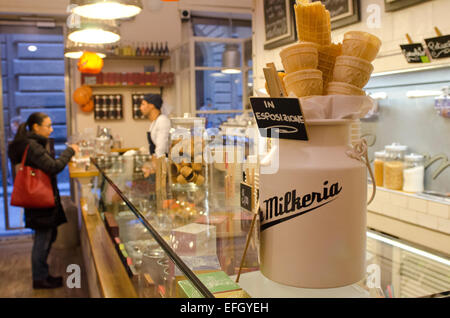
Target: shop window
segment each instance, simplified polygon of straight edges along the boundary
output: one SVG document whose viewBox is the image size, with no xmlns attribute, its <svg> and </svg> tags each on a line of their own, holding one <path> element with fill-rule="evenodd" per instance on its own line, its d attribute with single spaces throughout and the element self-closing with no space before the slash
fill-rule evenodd
<svg viewBox="0 0 450 318">
<path fill-rule="evenodd" d="M 192 17 L 191 24 L 193 36 L 188 43 L 183 44 L 175 55 L 176 65 L 180 66 L 178 70 L 180 88 L 179 97 L 181 109 L 188 109 L 197 116 L 205 117 L 207 128 L 218 127 L 230 117 L 234 117 L 249 110 L 249 98 L 252 94 L 253 82 L 251 42 L 252 29 L 250 20 L 237 20 L 197 17 Z M 233 61 L 237 62 L 234 68 L 236 72 L 232 74 L 225 72 L 228 68 L 223 62 L 223 55 L 228 50 L 233 50 L 237 53 Z M 186 89 L 189 89 L 191 96 L 186 100 Z"/>
</svg>

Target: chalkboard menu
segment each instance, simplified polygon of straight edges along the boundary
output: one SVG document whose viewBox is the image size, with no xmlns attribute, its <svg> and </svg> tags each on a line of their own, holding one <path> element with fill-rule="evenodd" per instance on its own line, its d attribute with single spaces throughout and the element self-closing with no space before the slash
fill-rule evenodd
<svg viewBox="0 0 450 318">
<path fill-rule="evenodd" d="M 340 16 L 340 15 L 349 13 L 351 10 L 351 3 L 347 0 L 321 0 L 320 2 L 325 5 L 326 9 L 330 12 L 330 16 L 331 20 L 335 17 Z M 318 1 L 320 0 L 316 0 L 313 2 Z"/>
<path fill-rule="evenodd" d="M 301 140 L 308 140 L 308 138 L 299 99 L 297 98 L 272 98 L 252 97 L 250 100 L 254 115 L 256 119 L 258 127 L 262 130 L 265 129 L 268 137 L 272 130 L 276 130 L 278 132 L 278 136 L 269 136 L 273 138 Z"/>
<path fill-rule="evenodd" d="M 270 49 L 296 41 L 296 29 L 294 19 L 294 12 L 293 7 L 296 0 L 264 0 L 264 10 L 265 32 L 265 38 L 264 49 Z"/>
<path fill-rule="evenodd" d="M 326 8 L 330 13 L 331 29 L 335 29 L 341 27 L 360 21 L 359 2 L 356 0 L 313 0 L 313 2 L 320 1 Z"/>
<path fill-rule="evenodd" d="M 408 44 L 400 45 L 402 52 L 406 59 L 408 63 L 429 63 L 430 61 L 426 53 L 424 48 L 421 43 L 411 43 L 413 44 Z"/>
<path fill-rule="evenodd" d="M 270 41 L 275 38 L 285 35 L 288 31 L 288 23 L 286 15 L 286 0 L 264 0 L 264 12 L 265 24 L 266 40 Z"/>
<path fill-rule="evenodd" d="M 425 39 L 425 41 L 429 51 L 432 58 L 433 59 L 445 58 L 450 57 L 450 35 L 446 35 L 444 36 L 440 36 L 432 38 Z"/>
</svg>

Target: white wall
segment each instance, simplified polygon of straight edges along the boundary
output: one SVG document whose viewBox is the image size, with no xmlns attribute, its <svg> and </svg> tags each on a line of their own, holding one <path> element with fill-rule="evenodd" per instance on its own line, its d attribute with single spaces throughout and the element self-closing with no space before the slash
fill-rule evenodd
<svg viewBox="0 0 450 318">
<path fill-rule="evenodd" d="M 379 37 L 382 41 L 382 45 L 379 55 L 373 63 L 374 67 L 374 73 L 378 73 L 390 71 L 417 68 L 419 64 L 408 64 L 401 53 L 399 45 L 407 43 L 405 35 L 408 32 L 414 42 L 423 42 L 424 38 L 436 36 L 434 26 L 438 27 L 443 34 L 450 34 L 450 20 L 448 16 L 450 9 L 450 0 L 433 0 L 394 12 L 384 12 L 384 0 L 360 0 L 361 22 L 337 29 L 332 32 L 332 42 L 342 42 L 343 34 L 350 30 L 359 30 L 369 32 Z M 264 26 L 263 1 L 253 0 L 254 8 L 254 16 L 253 20 L 254 30 L 254 60 L 255 88 L 264 88 L 264 77 L 262 69 L 267 62 L 274 62 L 277 68 L 283 69 L 279 55 L 281 47 L 271 50 L 264 50 Z M 373 17 L 367 10 L 370 5 L 378 7 L 380 15 L 380 27 L 369 27 Z M 426 66 L 448 64 L 449 58 L 422 65 Z"/>
<path fill-rule="evenodd" d="M 186 9 L 197 12 L 227 12 L 239 15 L 240 14 L 249 13 L 253 5 L 252 0 L 181 0 L 177 2 L 166 2 L 155 0 L 143 0 L 144 10 L 133 21 L 123 22 L 120 28 L 122 39 L 133 42 L 167 41 L 170 49 L 180 44 L 182 37 L 179 10 Z M 100 125 L 111 128 L 114 134 L 120 134 L 124 140 L 124 147 L 138 147 L 147 145 L 145 132 L 150 122 L 133 120 L 131 110 L 131 98 L 129 89 L 105 90 L 96 89 L 94 94 L 111 93 L 122 93 L 124 97 L 124 120 L 97 122 L 93 120 L 93 113 L 86 114 L 78 111 L 78 106 L 70 99 L 72 107 L 73 131 L 81 132 L 86 128 L 95 128 Z M 66 8 L 71 1 L 67 0 L 0 0 L 0 15 L 5 13 L 67 16 Z M 118 62 L 105 60 L 105 71 L 137 71 L 142 69 L 142 62 Z M 176 104 L 175 87 L 164 89 L 163 98 L 165 103 L 174 106 L 174 112 L 180 114 L 184 112 Z M 80 75 L 76 67 L 76 61 L 70 61 L 71 92 L 81 84 Z M 171 60 L 164 62 L 163 71 L 171 71 Z M 146 89 L 138 92 L 151 92 Z"/>
</svg>

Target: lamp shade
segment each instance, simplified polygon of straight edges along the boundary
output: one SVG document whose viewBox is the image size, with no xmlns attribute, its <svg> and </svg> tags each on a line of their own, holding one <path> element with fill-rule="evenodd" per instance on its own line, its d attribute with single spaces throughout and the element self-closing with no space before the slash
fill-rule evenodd
<svg viewBox="0 0 450 318">
<path fill-rule="evenodd" d="M 225 67 L 224 68 L 221 73 L 230 74 L 237 74 L 241 72 L 240 68 L 241 64 L 241 56 L 237 44 L 227 44 L 223 53 L 222 58 L 222 67 Z"/>
<path fill-rule="evenodd" d="M 74 42 L 92 44 L 101 44 L 112 43 L 117 42 L 120 38 L 119 29 L 116 24 L 115 20 L 105 20 L 91 19 L 81 18 L 75 23 L 73 23 L 69 29 L 68 34 L 68 39 Z"/>
<path fill-rule="evenodd" d="M 82 56 L 84 52 L 88 51 L 91 52 L 96 53 L 99 57 L 104 58 L 106 57 L 106 51 L 104 47 L 99 45 L 95 45 L 79 43 L 73 42 L 69 40 L 66 40 L 66 44 L 64 49 L 64 53 L 65 57 L 69 58 L 78 59 Z"/>
<path fill-rule="evenodd" d="M 87 18 L 96 19 L 119 19 L 130 18 L 138 14 L 142 11 L 143 6 L 141 0 L 71 0 L 71 4 L 72 12 L 79 15 Z"/>
</svg>

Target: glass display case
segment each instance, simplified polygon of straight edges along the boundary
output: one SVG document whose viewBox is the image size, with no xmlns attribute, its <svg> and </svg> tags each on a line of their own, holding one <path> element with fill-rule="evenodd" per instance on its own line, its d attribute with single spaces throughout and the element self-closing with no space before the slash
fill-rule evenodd
<svg viewBox="0 0 450 318">
<path fill-rule="evenodd" d="M 86 202 L 98 211 L 120 258 L 139 297 L 308 297 L 435 297 L 448 295 L 450 288 L 450 260 L 446 256 L 434 254 L 374 231 L 367 231 L 367 277 L 355 285 L 330 289 L 304 289 L 277 284 L 264 277 L 259 270 L 257 218 L 251 238 L 247 244 L 247 236 L 251 228 L 253 213 L 240 207 L 239 200 L 234 201 L 226 184 L 228 173 L 234 174 L 236 183 L 243 181 L 245 166 L 230 168 L 217 166 L 210 169 L 213 186 L 196 188 L 196 200 L 205 201 L 203 205 L 209 207 L 193 214 L 188 213 L 194 206 L 190 197 L 182 200 L 180 194 L 175 199 L 170 186 L 165 188 L 166 193 L 161 197 L 161 174 L 156 171 L 164 165 L 169 166 L 169 159 L 164 158 L 158 163 L 148 157 L 138 155 L 92 158 L 92 163 L 100 172 L 83 192 L 93 197 Z M 246 245 L 247 249 L 245 259 L 241 263 Z M 182 217 L 182 209 L 190 217 Z"/>
</svg>

